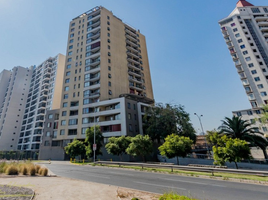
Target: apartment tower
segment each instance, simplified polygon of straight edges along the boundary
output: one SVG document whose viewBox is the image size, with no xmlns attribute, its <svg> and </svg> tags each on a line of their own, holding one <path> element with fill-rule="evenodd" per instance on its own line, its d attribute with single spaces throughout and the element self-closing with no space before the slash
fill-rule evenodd
<svg viewBox="0 0 268 200">
<path fill-rule="evenodd" d="M 30 81 L 32 72 L 32 68 L 25 68 L 20 66 L 18 67 L 14 67 L 11 71 L 3 70 L 0 74 L 0 86 L 1 84 L 0 93 L 0 107 L 1 105 L 0 114 L 0 151 L 6 151 L 17 150 L 17 146 L 18 140 L 19 135 L 26 102 L 29 89 Z"/>
<path fill-rule="evenodd" d="M 37 66 L 34 65 L 32 75 L 30 79 L 30 85 L 29 92 L 27 96 L 25 96 L 26 103 L 25 107 L 25 111 L 23 115 L 23 119 L 19 137 L 17 150 L 30 151 L 38 151 L 40 147 L 41 139 L 43 132 L 45 117 L 47 110 L 56 109 L 60 108 L 61 100 L 62 89 L 63 79 L 63 73 L 65 65 L 65 56 L 61 54 L 56 55 L 58 56 L 48 58 L 44 62 Z"/>
<path fill-rule="evenodd" d="M 233 111 L 234 115 L 243 117 L 243 119 L 254 121 L 254 119 L 259 117 L 258 114 L 261 114 L 261 106 L 268 103 L 268 30 L 268 6 L 255 6 L 245 0 L 241 0 L 237 2 L 236 7 L 229 16 L 219 21 L 222 33 L 227 45 L 229 51 L 231 55 L 240 78 L 252 108 L 239 111 Z M 267 131 L 267 128 L 263 127 L 263 131 Z"/>
</svg>

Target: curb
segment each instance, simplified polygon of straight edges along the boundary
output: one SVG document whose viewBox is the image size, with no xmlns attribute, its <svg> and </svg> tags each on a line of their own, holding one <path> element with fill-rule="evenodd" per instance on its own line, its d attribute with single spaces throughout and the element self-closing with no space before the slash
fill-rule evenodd
<svg viewBox="0 0 268 200">
<path fill-rule="evenodd" d="M 47 168 L 48 169 L 48 173 L 47 176 L 50 177 L 57 177 L 57 175 L 50 170 L 45 164 L 41 164 L 41 166 L 43 166 Z"/>
</svg>

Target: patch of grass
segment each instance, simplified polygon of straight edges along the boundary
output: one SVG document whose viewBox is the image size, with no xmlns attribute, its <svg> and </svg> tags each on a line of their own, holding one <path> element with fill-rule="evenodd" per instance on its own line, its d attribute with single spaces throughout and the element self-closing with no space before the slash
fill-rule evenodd
<svg viewBox="0 0 268 200">
<path fill-rule="evenodd" d="M 225 178 L 224 180 L 230 179 L 231 178 L 236 179 L 249 180 L 260 181 L 264 181 L 268 182 L 268 177 L 265 177 L 253 175 L 238 174 L 226 173 L 222 173 L 214 172 L 214 176 L 210 173 L 204 172 L 200 172 L 186 171 L 173 169 L 173 171 L 172 173 L 170 169 L 160 168 L 156 168 L 158 169 L 152 168 L 148 168 L 144 167 L 142 170 L 142 167 L 136 166 L 122 166 L 121 164 L 120 168 L 132 169 L 141 171 L 154 172 L 165 173 L 181 175 L 193 176 L 197 177 L 202 176 L 211 177 L 209 178 L 215 179 L 215 177 L 220 177 Z M 102 166 L 118 168 L 120 166 L 116 165 L 105 165 L 97 164 L 93 163 L 92 166 Z"/>
<path fill-rule="evenodd" d="M 35 166 L 32 164 L 28 166 L 27 171 L 29 175 L 34 176 L 35 176 L 36 172 Z"/>
<path fill-rule="evenodd" d="M 139 200 L 141 199 L 135 197 L 130 200 Z"/>
<path fill-rule="evenodd" d="M 166 193 L 161 196 L 160 196 L 159 200 L 197 200 L 197 199 L 186 197 L 188 196 L 184 196 L 178 195 L 179 194 L 172 192 L 168 192 L 170 193 Z"/>
<path fill-rule="evenodd" d="M 39 170 L 39 174 L 43 176 L 47 176 L 48 172 L 48 169 L 46 168 L 42 168 Z"/>
<path fill-rule="evenodd" d="M 40 165 L 35 165 L 36 173 L 38 174 L 41 167 Z"/>
<path fill-rule="evenodd" d="M 19 171 L 17 166 L 11 165 L 7 167 L 5 171 L 6 174 L 9 175 L 18 175 Z"/>
<path fill-rule="evenodd" d="M 0 173 L 4 173 L 6 168 L 6 162 L 0 162 Z"/>
</svg>

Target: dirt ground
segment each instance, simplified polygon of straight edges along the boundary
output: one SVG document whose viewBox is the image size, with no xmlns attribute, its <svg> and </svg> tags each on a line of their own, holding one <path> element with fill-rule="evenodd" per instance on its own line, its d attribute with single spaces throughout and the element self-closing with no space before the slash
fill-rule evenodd
<svg viewBox="0 0 268 200">
<path fill-rule="evenodd" d="M 35 195 L 34 200 L 47 200 L 51 199 L 64 200 L 71 200 L 75 199 L 79 200 L 81 199 L 104 200 L 117 200 L 121 198 L 123 200 L 131 200 L 134 196 L 142 200 L 157 200 L 159 197 L 159 195 L 130 189 L 113 186 L 101 184 L 79 180 L 67 178 L 59 177 L 45 177 L 15 176 L 11 177 L 3 176 L 0 179 L 0 184 L 3 185 L 5 184 L 13 186 L 19 186 L 33 189 L 35 191 Z"/>
</svg>

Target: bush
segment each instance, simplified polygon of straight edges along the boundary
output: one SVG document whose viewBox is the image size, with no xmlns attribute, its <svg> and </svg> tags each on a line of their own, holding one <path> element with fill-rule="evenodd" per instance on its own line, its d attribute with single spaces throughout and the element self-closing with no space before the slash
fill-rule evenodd
<svg viewBox="0 0 268 200">
<path fill-rule="evenodd" d="M 28 169 L 28 174 L 32 176 L 34 176 L 36 174 L 36 170 L 34 165 L 30 165 L 29 167 L 28 165 L 27 171 Z"/>
<path fill-rule="evenodd" d="M 41 166 L 39 165 L 35 165 L 36 173 L 38 174 L 39 173 L 40 175 L 39 169 L 40 171 Z"/>
<path fill-rule="evenodd" d="M 130 200 L 139 200 L 139 199 L 135 197 Z"/>
<path fill-rule="evenodd" d="M 6 162 L 0 162 L 0 173 L 4 173 L 6 169 Z"/>
<path fill-rule="evenodd" d="M 43 176 L 47 176 L 48 172 L 48 169 L 46 168 L 42 168 L 39 170 L 39 174 Z"/>
<path fill-rule="evenodd" d="M 27 175 L 27 167 L 25 165 L 21 165 L 20 168 L 20 173 L 24 174 L 22 175 Z"/>
<path fill-rule="evenodd" d="M 184 196 L 181 196 L 175 193 L 171 192 L 170 193 L 166 193 L 159 198 L 159 200 L 197 200 L 195 199 Z"/>
<path fill-rule="evenodd" d="M 5 172 L 6 172 L 7 175 L 18 175 L 18 171 L 19 172 L 17 167 L 13 165 L 11 165 L 7 167 Z"/>
</svg>

